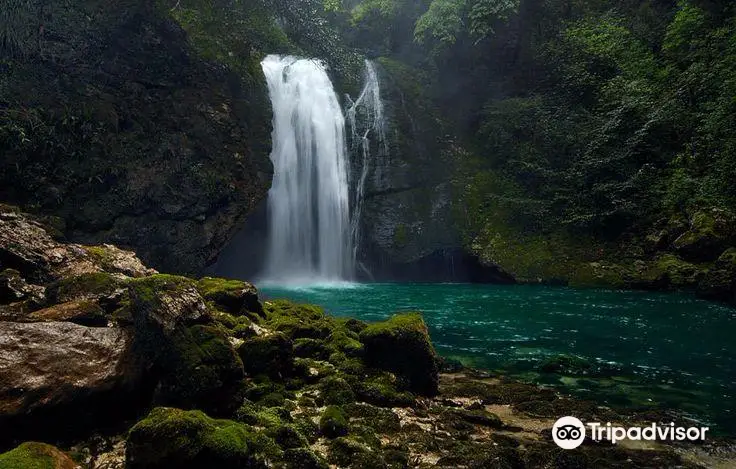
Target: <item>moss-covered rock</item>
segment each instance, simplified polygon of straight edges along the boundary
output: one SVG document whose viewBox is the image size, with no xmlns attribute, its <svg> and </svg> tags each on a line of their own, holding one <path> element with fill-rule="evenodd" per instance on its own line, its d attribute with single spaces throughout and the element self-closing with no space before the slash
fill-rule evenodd
<svg viewBox="0 0 736 469">
<path fill-rule="evenodd" d="M 697 294 L 702 298 L 736 304 L 736 248 L 730 248 L 722 253 L 713 266 L 706 274 L 702 276 L 697 286 Z"/>
<path fill-rule="evenodd" d="M 325 461 L 310 450 L 305 448 L 293 448 L 285 451 L 283 457 L 284 463 L 287 469 L 328 469 L 328 463 Z"/>
<path fill-rule="evenodd" d="M 283 377 L 292 373 L 294 356 L 292 341 L 283 334 L 279 333 L 275 333 L 269 335 L 259 336 L 244 340 L 238 349 L 238 353 L 243 361 L 245 371 L 251 375 L 266 374 L 275 378 Z"/>
<path fill-rule="evenodd" d="M 321 400 L 328 405 L 344 405 L 355 401 L 355 395 L 350 385 L 343 379 L 335 376 L 331 376 L 320 381 L 319 386 L 321 393 Z"/>
<path fill-rule="evenodd" d="M 50 302 L 55 303 L 94 298 L 110 295 L 125 284 L 125 281 L 109 273 L 103 272 L 87 273 L 75 276 L 67 277 L 53 283 L 47 287 L 47 297 Z"/>
<path fill-rule="evenodd" d="M 347 435 L 349 430 L 348 425 L 348 419 L 343 409 L 337 406 L 328 406 L 323 412 L 320 418 L 319 424 L 320 432 L 325 436 L 329 438 L 338 438 L 336 437 Z"/>
<path fill-rule="evenodd" d="M 258 314 L 262 314 L 263 310 L 262 306 L 258 299 L 258 294 L 256 289 L 252 284 L 237 280 L 229 280 L 209 277 L 205 277 L 197 282 L 197 289 L 205 300 L 213 302 L 218 307 L 228 313 L 235 315 L 240 315 L 248 312 Z"/>
<path fill-rule="evenodd" d="M 47 444 L 35 442 L 27 442 L 7 452 L 0 455 L 0 469 L 77 469 L 77 464 L 64 453 L 53 446 Z"/>
<path fill-rule="evenodd" d="M 162 379 L 158 394 L 161 403 L 172 405 L 200 408 L 217 413 L 225 413 L 234 408 L 240 396 L 242 379 L 244 375 L 242 362 L 231 346 L 226 336 L 216 328 L 209 326 L 196 325 L 179 331 L 171 340 L 166 355 L 161 357 L 160 364 L 165 367 L 166 372 Z"/>
<path fill-rule="evenodd" d="M 360 333 L 360 339 L 365 345 L 365 358 L 368 365 L 391 371 L 398 374 L 406 380 L 408 389 L 421 394 L 432 395 L 437 394 L 438 378 L 438 370 L 435 352 L 430 340 L 427 328 L 420 314 L 416 313 L 397 314 L 389 320 L 371 325 Z"/>
<path fill-rule="evenodd" d="M 385 464 L 381 456 L 375 452 L 370 446 L 351 438 L 345 437 L 339 437 L 330 442 L 328 454 L 328 460 L 332 463 L 340 467 L 361 468 L 369 468 L 373 469 L 384 468 Z"/>
<path fill-rule="evenodd" d="M 355 392 L 358 399 L 378 406 L 387 407 L 409 407 L 415 405 L 415 398 L 411 393 L 398 390 L 396 380 L 392 374 L 386 373 L 382 373 L 351 381 L 351 385 Z"/>
<path fill-rule="evenodd" d="M 378 407 L 365 403 L 354 403 L 344 406 L 345 413 L 350 417 L 350 423 L 357 423 L 369 427 L 378 432 L 390 434 L 395 433 L 401 430 L 401 423 L 400 419 L 396 413 L 389 409 Z"/>
<path fill-rule="evenodd" d="M 200 411 L 187 411 L 170 408 L 155 408 L 146 418 L 139 422 L 130 430 L 127 440 L 127 467 L 134 469 L 165 468 L 176 467 L 189 468 L 208 467 L 219 468 L 244 467 L 251 462 L 263 451 L 272 452 L 275 445 L 270 441 L 264 446 L 263 435 L 256 436 L 253 430 L 238 422 L 212 419 Z"/>
<path fill-rule="evenodd" d="M 690 225 L 688 230 L 673 242 L 673 246 L 682 257 L 693 262 L 704 261 L 713 261 L 733 242 L 736 231 L 736 217 L 728 211 L 716 209 L 706 211 L 695 211 L 690 216 Z"/>
</svg>

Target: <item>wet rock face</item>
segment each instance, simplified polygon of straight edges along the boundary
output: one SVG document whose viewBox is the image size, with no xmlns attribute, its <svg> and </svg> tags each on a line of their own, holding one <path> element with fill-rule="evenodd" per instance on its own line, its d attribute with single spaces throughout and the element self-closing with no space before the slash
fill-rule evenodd
<svg viewBox="0 0 736 469">
<path fill-rule="evenodd" d="M 210 262 L 255 205 L 265 196 L 270 185 L 272 169 L 268 156 L 270 145 L 270 106 L 264 81 L 256 74 L 247 81 L 224 66 L 198 58 L 182 28 L 167 15 L 171 4 L 134 0 L 111 5 L 85 0 L 70 5 L 43 4 L 27 18 L 42 18 L 42 34 L 23 58 L 14 59 L 0 74 L 0 101 L 5 102 L 6 117 L 21 129 L 28 140 L 15 140 L 13 135 L 0 141 L 4 156 L 0 164 L 0 200 L 39 207 L 41 212 L 58 215 L 66 222 L 62 231 L 72 240 L 87 244 L 113 243 L 134 248 L 148 264 L 172 272 L 197 273 Z M 30 29 L 35 32 L 40 26 L 34 23 Z"/>
</svg>

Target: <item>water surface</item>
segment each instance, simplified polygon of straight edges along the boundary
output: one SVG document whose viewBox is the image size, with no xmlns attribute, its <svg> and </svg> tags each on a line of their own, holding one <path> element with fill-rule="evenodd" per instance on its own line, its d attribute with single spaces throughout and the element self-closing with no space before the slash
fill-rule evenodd
<svg viewBox="0 0 736 469">
<path fill-rule="evenodd" d="M 322 305 L 331 315 L 350 316 L 369 321 L 385 319 L 397 311 L 422 311 L 437 351 L 444 356 L 458 359 L 467 365 L 502 372 L 528 381 L 553 386 L 608 405 L 676 409 L 713 426 L 715 431 L 736 433 L 736 383 L 736 350 L 733 346 L 736 335 L 736 310 L 685 295 L 574 289 L 553 287 L 452 284 L 337 284 L 307 287 L 288 287 L 268 286 L 261 290 L 265 298 L 285 298 Z M 573 354 L 588 361 L 590 368 L 565 374 L 539 372 L 539 366 L 545 360 L 561 354 Z"/>
</svg>

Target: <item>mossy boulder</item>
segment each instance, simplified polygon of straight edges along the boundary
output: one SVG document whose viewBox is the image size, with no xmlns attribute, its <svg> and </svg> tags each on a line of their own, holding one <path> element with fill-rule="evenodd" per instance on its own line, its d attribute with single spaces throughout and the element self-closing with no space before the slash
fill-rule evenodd
<svg viewBox="0 0 736 469">
<path fill-rule="evenodd" d="M 324 403 L 328 405 L 344 405 L 355 401 L 355 395 L 349 383 L 343 379 L 335 376 L 330 376 L 320 381 L 319 386 L 321 393 L 321 398 Z"/>
<path fill-rule="evenodd" d="M 736 248 L 729 248 L 721 254 L 713 266 L 700 280 L 697 287 L 697 294 L 702 298 L 736 304 Z"/>
<path fill-rule="evenodd" d="M 209 326 L 196 325 L 179 331 L 168 343 L 168 349 L 159 362 L 163 366 L 165 371 L 157 397 L 163 404 L 199 408 L 218 413 L 227 413 L 236 407 L 242 393 L 243 365 L 224 334 L 216 328 Z"/>
<path fill-rule="evenodd" d="M 294 366 L 294 354 L 292 341 L 283 334 L 279 333 L 275 333 L 269 335 L 250 338 L 245 340 L 238 348 L 238 353 L 242 360 L 246 372 L 251 375 L 265 374 L 272 377 L 277 378 L 291 374 Z"/>
<path fill-rule="evenodd" d="M 713 261 L 727 248 L 733 243 L 736 231 L 736 216 L 730 212 L 718 209 L 696 211 L 690 215 L 690 225 L 688 230 L 673 242 L 673 246 L 684 259 L 695 262 L 704 261 Z"/>
<path fill-rule="evenodd" d="M 386 467 L 382 457 L 369 446 L 364 443 L 349 437 L 339 437 L 330 442 L 328 453 L 328 460 L 339 467 L 362 468 L 382 468 Z"/>
<path fill-rule="evenodd" d="M 360 339 L 364 346 L 365 361 L 368 365 L 394 372 L 405 379 L 408 389 L 414 392 L 425 395 L 433 395 L 437 393 L 438 387 L 438 368 L 436 354 L 430 340 L 427 327 L 419 313 L 405 313 L 396 315 L 384 322 L 372 324 L 360 333 Z"/>
<path fill-rule="evenodd" d="M 197 410 L 188 411 L 177 409 L 160 407 L 152 410 L 147 417 L 139 422 L 130 430 L 127 440 L 127 465 L 128 469 L 183 468 L 195 468 L 206 467 L 219 468 L 246 467 L 263 452 L 269 453 L 278 452 L 274 443 L 248 426 L 235 421 L 214 419 Z"/>
<path fill-rule="evenodd" d="M 314 305 L 302 304 L 297 304 L 284 300 L 275 300 L 277 301 L 267 302 L 264 306 L 268 326 L 273 330 L 283 333 L 288 337 L 293 340 L 300 338 L 325 339 L 333 332 L 334 324 L 325 314 L 322 308 Z"/>
<path fill-rule="evenodd" d="M 112 274 L 104 272 L 97 272 L 95 273 L 87 273 L 63 278 L 47 287 L 47 297 L 49 302 L 54 303 L 58 303 L 76 300 L 96 298 L 111 295 L 125 284 L 124 280 Z"/>
<path fill-rule="evenodd" d="M 343 409 L 338 406 L 328 406 L 323 412 L 320 418 L 319 424 L 320 432 L 328 438 L 336 438 L 342 436 L 347 435 L 349 430 L 348 423 L 348 418 Z"/>
<path fill-rule="evenodd" d="M 261 304 L 258 299 L 258 294 L 256 288 L 251 284 L 237 280 L 229 280 L 209 277 L 205 277 L 197 282 L 197 289 L 206 301 L 211 301 L 225 312 L 235 315 L 241 315 L 247 312 L 259 314 L 263 314 L 263 309 Z"/>
<path fill-rule="evenodd" d="M 351 378 L 351 384 L 358 399 L 368 403 L 383 407 L 410 407 L 414 405 L 416 400 L 414 396 L 409 392 L 398 390 L 395 376 L 387 372 L 382 373 L 375 374 L 353 380 Z"/>
<path fill-rule="evenodd" d="M 284 464 L 287 469 L 329 469 L 327 462 L 310 450 L 305 448 L 293 448 L 285 451 L 283 456 Z"/>
<path fill-rule="evenodd" d="M 47 444 L 35 442 L 26 442 L 11 450 L 0 455 L 0 469 L 76 469 L 78 466 L 69 456 L 55 447 Z"/>
<path fill-rule="evenodd" d="M 156 396 L 160 404 L 184 407 L 194 407 L 215 413 L 227 413 L 238 407 L 244 374 L 242 362 L 230 343 L 227 336 L 217 327 L 193 281 L 187 278 L 168 275 L 156 275 L 132 281 L 129 288 L 132 315 L 136 331 L 136 345 L 141 354 L 153 364 L 160 377 L 160 385 Z"/>
</svg>

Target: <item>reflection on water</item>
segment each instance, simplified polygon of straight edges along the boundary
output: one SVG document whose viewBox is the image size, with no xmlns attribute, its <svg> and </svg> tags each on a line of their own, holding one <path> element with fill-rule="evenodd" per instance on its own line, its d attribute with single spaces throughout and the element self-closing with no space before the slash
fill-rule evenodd
<svg viewBox="0 0 736 469">
<path fill-rule="evenodd" d="M 732 346 L 736 331 L 736 310 L 683 295 L 523 286 L 428 284 L 347 284 L 283 288 L 270 285 L 261 291 L 265 298 L 281 297 L 322 305 L 332 315 L 356 317 L 368 321 L 383 319 L 398 311 L 422 311 L 436 347 L 443 356 L 455 358 L 470 366 L 495 370 L 537 383 L 558 386 L 565 390 L 612 405 L 650 406 L 678 409 L 714 426 L 714 430 L 736 432 L 736 383 L 736 351 Z M 576 357 L 576 366 L 542 372 L 542 364 L 563 354 Z"/>
</svg>

